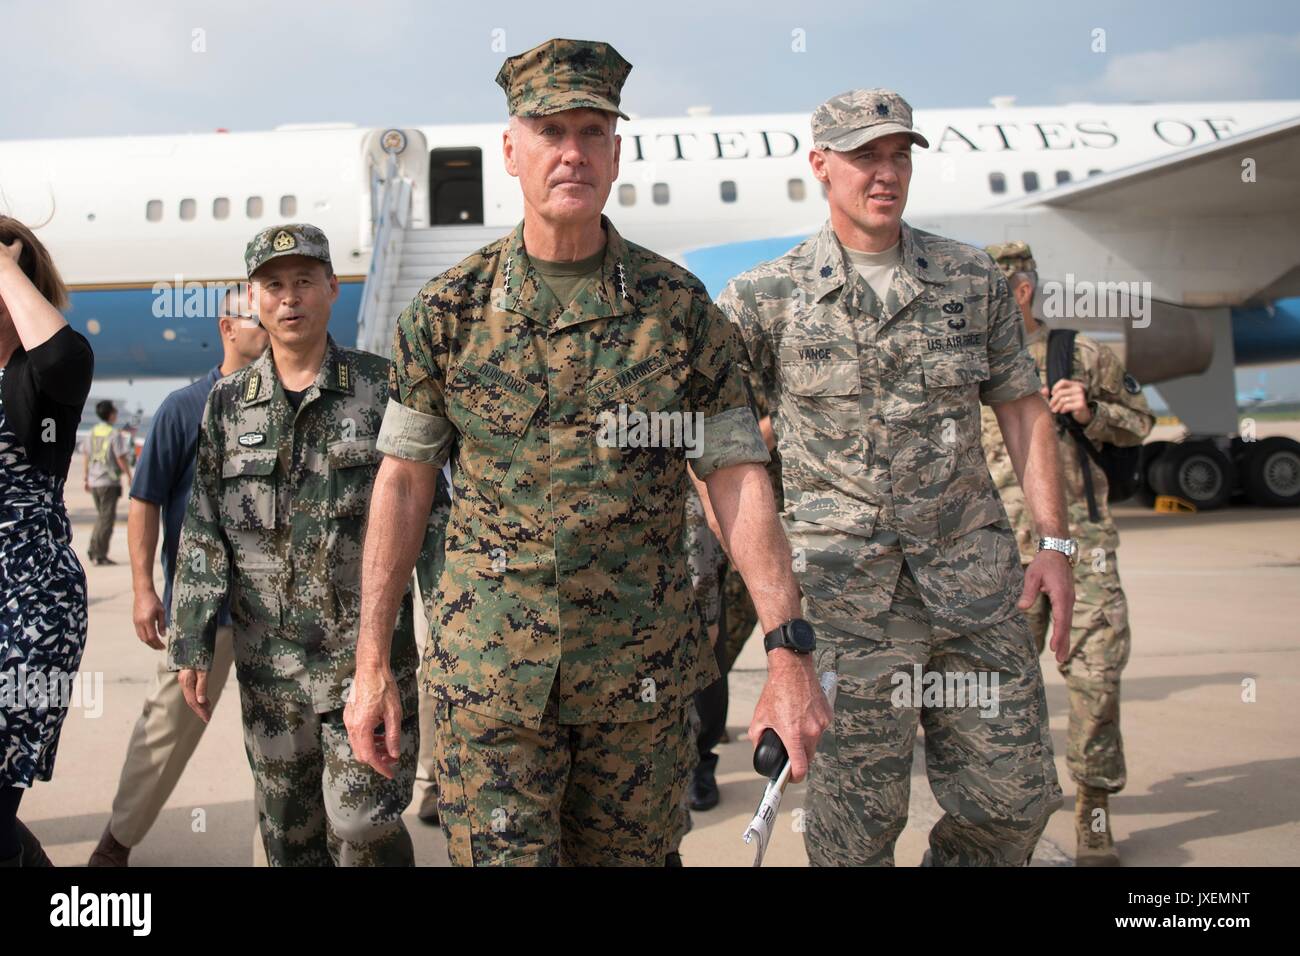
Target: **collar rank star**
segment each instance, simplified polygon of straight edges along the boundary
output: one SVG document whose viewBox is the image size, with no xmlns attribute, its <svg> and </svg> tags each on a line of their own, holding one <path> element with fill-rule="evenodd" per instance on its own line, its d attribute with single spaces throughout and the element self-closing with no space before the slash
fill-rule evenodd
<svg viewBox="0 0 1300 956">
<path fill-rule="evenodd" d="M 265 434 L 258 432 L 249 432 L 239 436 L 238 441 L 240 445 L 248 447 L 256 446 L 262 444 L 265 440 Z"/>
<path fill-rule="evenodd" d="M 260 374 L 254 373 L 248 377 L 244 395 L 244 401 L 249 402 L 256 398 L 260 389 Z"/>
<path fill-rule="evenodd" d="M 347 389 L 349 386 L 349 378 L 348 365 L 343 362 L 339 362 L 336 366 L 336 378 L 337 384 L 340 389 Z"/>
<path fill-rule="evenodd" d="M 296 244 L 296 240 L 288 231 L 281 230 L 275 237 L 273 241 L 273 247 L 276 252 L 284 252 L 293 249 Z"/>
</svg>

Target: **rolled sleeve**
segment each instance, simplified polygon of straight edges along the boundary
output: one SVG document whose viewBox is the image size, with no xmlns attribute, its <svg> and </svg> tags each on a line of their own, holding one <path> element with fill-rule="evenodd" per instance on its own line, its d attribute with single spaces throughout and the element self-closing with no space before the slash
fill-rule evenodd
<svg viewBox="0 0 1300 956">
<path fill-rule="evenodd" d="M 1002 275 L 998 273 L 991 289 L 989 311 L 990 318 L 987 345 L 990 375 L 980 388 L 980 399 L 984 404 L 993 405 L 1013 401 L 1038 392 L 1041 386 L 1036 365 L 1025 347 L 1022 316 Z"/>
<path fill-rule="evenodd" d="M 768 464 L 770 456 L 752 410 L 748 407 L 736 407 L 706 418 L 703 423 L 702 431 L 701 454 L 690 462 L 692 470 L 698 479 L 703 480 L 719 469 L 743 463 Z"/>
<path fill-rule="evenodd" d="M 386 409 L 376 445 L 377 449 L 384 454 L 407 460 L 425 463 L 440 467 L 447 461 L 454 436 L 454 427 L 448 419 L 412 409 L 390 398 Z"/>
</svg>

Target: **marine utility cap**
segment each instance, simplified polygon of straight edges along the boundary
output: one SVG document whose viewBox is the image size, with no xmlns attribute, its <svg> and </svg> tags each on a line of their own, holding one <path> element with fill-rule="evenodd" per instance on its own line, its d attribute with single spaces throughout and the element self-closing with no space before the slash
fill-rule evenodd
<svg viewBox="0 0 1300 956">
<path fill-rule="evenodd" d="M 612 112 L 625 119 L 630 118 L 619 109 L 621 88 L 632 67 L 611 45 L 603 42 L 556 38 L 546 41 L 530 50 L 506 59 L 495 80 L 506 92 L 510 114 L 516 116 L 544 116 L 567 110 L 586 108 Z"/>
</svg>

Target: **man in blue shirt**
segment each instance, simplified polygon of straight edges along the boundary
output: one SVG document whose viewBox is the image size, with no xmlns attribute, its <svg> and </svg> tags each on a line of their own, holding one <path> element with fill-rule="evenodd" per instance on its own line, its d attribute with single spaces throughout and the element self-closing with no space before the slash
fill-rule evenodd
<svg viewBox="0 0 1300 956">
<path fill-rule="evenodd" d="M 131 484 L 128 532 L 134 594 L 133 621 L 138 638 L 150 648 L 164 651 L 181 530 L 193 480 L 199 431 L 206 400 L 215 382 L 257 359 L 268 346 L 268 335 L 256 319 L 240 318 L 236 292 L 226 296 L 219 324 L 223 352 L 222 363 L 203 378 L 168 395 L 159 407 Z M 110 820 L 88 864 L 92 866 L 127 866 L 130 849 L 139 843 L 152 825 L 197 746 L 206 724 L 186 706 L 176 673 L 168 670 L 165 657 L 159 664 L 155 685 L 133 730 Z M 223 689 L 233 660 L 231 618 L 227 607 L 220 614 L 214 660 L 207 687 L 208 698 L 214 706 Z M 154 556 L 162 526 L 162 562 L 165 584 L 161 601 L 154 585 Z"/>
</svg>

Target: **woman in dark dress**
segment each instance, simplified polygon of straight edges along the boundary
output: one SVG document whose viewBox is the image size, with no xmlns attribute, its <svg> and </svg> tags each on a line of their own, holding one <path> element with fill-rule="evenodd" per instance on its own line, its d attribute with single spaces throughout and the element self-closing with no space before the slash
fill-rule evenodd
<svg viewBox="0 0 1300 956">
<path fill-rule="evenodd" d="M 69 702 L 67 695 L 80 664 L 87 628 L 86 576 L 73 550 L 63 491 L 81 414 L 93 374 L 93 356 L 86 340 L 70 328 L 58 309 L 66 306 L 66 290 L 45 248 L 24 225 L 0 215 L 0 867 L 51 865 L 34 836 L 16 817 L 21 797 L 34 782 L 51 778 L 60 730 Z"/>
</svg>

